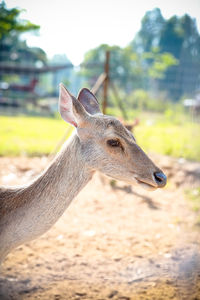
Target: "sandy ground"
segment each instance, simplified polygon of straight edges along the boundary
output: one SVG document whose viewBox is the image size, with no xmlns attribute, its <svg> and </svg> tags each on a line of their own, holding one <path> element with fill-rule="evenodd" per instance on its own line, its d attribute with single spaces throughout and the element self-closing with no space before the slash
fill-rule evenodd
<svg viewBox="0 0 200 300">
<path fill-rule="evenodd" d="M 184 189 L 200 186 L 200 164 L 151 154 L 152 159 L 167 173 L 169 179 L 167 188 L 153 192 L 148 192 L 136 186 L 128 186 L 124 183 L 114 182 L 100 174 L 96 174 L 92 180 L 77 197 L 57 223 L 42 237 L 18 248 L 8 255 L 2 266 L 0 277 L 0 299 L 93 299 L 97 300 L 110 299 L 116 300 L 145 299 L 200 299 L 200 251 L 199 226 L 197 222 L 197 214 L 191 209 L 191 205 L 184 195 Z M 48 162 L 46 157 L 40 158 L 7 158 L 0 158 L 0 185 L 20 184 L 28 181 L 44 169 Z"/>
</svg>

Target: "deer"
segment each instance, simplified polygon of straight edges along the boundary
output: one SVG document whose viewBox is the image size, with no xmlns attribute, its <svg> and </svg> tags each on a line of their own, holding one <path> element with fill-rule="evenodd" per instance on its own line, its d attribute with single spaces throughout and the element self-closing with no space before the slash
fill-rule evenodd
<svg viewBox="0 0 200 300">
<path fill-rule="evenodd" d="M 61 116 L 64 121 L 74 126 L 76 130 L 66 142 L 56 156 L 42 173 L 27 184 L 17 187 L 0 187 L 0 259 L 1 261 L 15 248 L 22 244 L 35 239 L 50 229 L 61 216 L 74 198 L 92 178 L 93 174 L 98 171 L 114 179 L 123 181 L 129 184 L 137 183 L 145 188 L 152 190 L 159 188 L 163 188 L 166 184 L 167 179 L 165 175 L 152 161 L 138 145 L 132 133 L 124 127 L 120 121 L 114 117 L 102 114 L 100 108 L 99 104 L 96 98 L 89 89 L 83 88 L 76 99 L 61 82 L 59 94 L 59 111 Z"/>
</svg>

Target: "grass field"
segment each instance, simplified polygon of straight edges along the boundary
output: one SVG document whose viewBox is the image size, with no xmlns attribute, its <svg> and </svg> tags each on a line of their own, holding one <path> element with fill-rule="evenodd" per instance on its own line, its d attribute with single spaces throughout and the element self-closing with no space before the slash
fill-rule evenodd
<svg viewBox="0 0 200 300">
<path fill-rule="evenodd" d="M 160 121 L 156 123 L 151 125 L 142 124 L 136 128 L 136 134 L 137 142 L 142 146 L 144 150 L 149 151 L 155 152 L 176 157 L 184 157 L 182 158 L 198 161 L 200 161 L 200 126 L 197 124 L 189 123 L 189 122 L 182 125 L 172 124 L 166 121 Z"/>
<path fill-rule="evenodd" d="M 0 116 L 0 156 L 15 156 L 25 154 L 30 156 L 48 154 L 53 151 L 56 145 L 65 133 L 69 126 L 60 119 L 37 117 L 13 116 L 14 117 Z M 191 122 L 185 119 L 183 120 L 173 120 L 163 115 L 144 114 L 140 116 L 141 121 L 138 127 L 135 128 L 135 134 L 138 144 L 145 149 L 144 150 L 193 160 L 200 161 L 200 124 Z"/>
<path fill-rule="evenodd" d="M 0 116 L 0 156 L 14 156 L 26 154 L 31 156 L 35 155 L 39 155 L 48 154 L 52 152 L 59 141 L 65 133 L 69 126 L 63 121 L 59 119 L 48 118 L 40 117 L 33 117 L 17 116 L 10 117 L 4 116 Z"/>
</svg>

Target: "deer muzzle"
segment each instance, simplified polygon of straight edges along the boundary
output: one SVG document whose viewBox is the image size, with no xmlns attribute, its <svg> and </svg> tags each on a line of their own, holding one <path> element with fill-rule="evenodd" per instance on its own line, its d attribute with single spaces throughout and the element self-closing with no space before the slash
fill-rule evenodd
<svg viewBox="0 0 200 300">
<path fill-rule="evenodd" d="M 165 174 L 162 172 L 155 172 L 154 175 L 154 179 L 159 188 L 161 188 L 165 186 L 167 182 L 167 178 Z"/>
<path fill-rule="evenodd" d="M 167 177 L 163 172 L 159 170 L 159 171 L 154 172 L 151 177 L 151 179 L 149 179 L 136 176 L 137 183 L 146 189 L 150 190 L 154 190 L 158 188 L 162 188 L 166 185 L 167 181 Z"/>
</svg>

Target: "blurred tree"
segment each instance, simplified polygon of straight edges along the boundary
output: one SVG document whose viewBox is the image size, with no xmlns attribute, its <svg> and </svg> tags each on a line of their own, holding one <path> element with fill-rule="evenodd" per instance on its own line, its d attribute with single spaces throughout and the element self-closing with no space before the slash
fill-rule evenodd
<svg viewBox="0 0 200 300">
<path fill-rule="evenodd" d="M 144 59 L 143 64 L 152 83 L 152 77 L 161 90 L 166 90 L 171 98 L 175 100 L 179 99 L 184 95 L 192 96 L 197 88 L 200 84 L 200 36 L 198 32 L 195 20 L 186 14 L 182 17 L 174 16 L 167 20 L 164 19 L 159 8 L 155 8 L 154 10 L 146 12 L 145 16 L 143 17 L 140 30 L 130 45 L 135 52 L 139 54 L 143 54 Z"/>
<path fill-rule="evenodd" d="M 143 55 L 143 57 L 146 61 L 150 60 L 151 62 L 148 66 L 146 71 L 149 77 L 153 79 L 161 79 L 165 77 L 165 72 L 170 66 L 178 64 L 178 60 L 170 53 L 164 52 L 166 53 L 160 53 L 159 48 L 154 48 L 153 47 L 152 52 L 145 52 Z"/>
<path fill-rule="evenodd" d="M 170 67 L 178 64 L 178 61 L 173 53 L 163 49 L 160 52 L 160 43 L 163 31 L 165 27 L 166 21 L 163 17 L 159 8 L 147 12 L 143 18 L 140 30 L 132 42 L 127 47 L 123 48 L 116 46 L 111 46 L 104 44 L 87 52 L 83 61 L 81 73 L 86 79 L 87 83 L 91 88 L 100 74 L 104 71 L 105 53 L 108 49 L 111 53 L 110 58 L 110 78 L 115 81 L 121 90 L 125 90 L 128 94 L 134 89 L 158 89 L 158 84 L 160 80 L 164 80 L 166 72 Z"/>
<path fill-rule="evenodd" d="M 160 38 L 159 45 L 161 49 L 161 51 L 166 51 L 174 54 L 176 58 L 179 58 L 182 47 L 184 37 L 184 33 L 181 28 L 179 20 L 180 19 L 176 16 L 174 16 L 167 20 L 166 21 L 162 31 Z"/>
<path fill-rule="evenodd" d="M 11 34 L 13 34 L 25 32 L 32 30 L 36 30 L 40 28 L 38 25 L 33 24 L 29 21 L 21 20 L 18 19 L 19 15 L 21 12 L 22 11 L 16 8 L 8 9 L 7 9 L 4 1 L 3 0 L 0 4 L 0 38 L 1 40 L 5 37 Z"/>
<path fill-rule="evenodd" d="M 129 53 L 124 53 L 123 49 L 118 46 L 110 46 L 106 44 L 102 44 L 96 48 L 89 51 L 85 54 L 84 60 L 81 66 L 82 68 L 80 73 L 86 78 L 87 83 L 90 87 L 93 86 L 100 74 L 104 72 L 105 55 L 106 51 L 111 51 L 110 62 L 110 79 L 115 80 L 121 85 L 127 85 L 126 78 L 130 76 Z M 126 86 L 123 87 L 126 88 Z"/>
<path fill-rule="evenodd" d="M 93 86 L 98 77 L 104 70 L 105 54 L 108 49 L 111 53 L 110 58 L 110 79 L 117 83 L 118 87 L 126 91 L 126 93 L 131 93 L 132 90 L 138 88 L 148 89 L 151 82 L 149 79 L 156 79 L 164 77 L 164 72 L 172 65 L 176 64 L 177 62 L 173 55 L 166 53 L 160 53 L 156 47 L 152 48 L 152 52 L 146 52 L 138 53 L 133 50 L 133 46 L 132 44 L 124 48 L 120 48 L 119 46 L 109 46 L 104 44 L 98 47 L 87 52 L 84 59 L 82 66 L 81 75 L 85 77 L 87 83 L 90 87 Z"/>
<path fill-rule="evenodd" d="M 19 17 L 21 10 L 17 9 L 18 8 L 7 9 L 4 1 L 0 3 L 0 62 L 4 62 L 8 63 L 13 62 L 18 63 L 35 64 L 42 63 L 42 64 L 46 62 L 46 56 L 45 52 L 41 49 L 36 47 L 32 48 L 27 46 L 26 41 L 21 40 L 20 37 L 22 33 L 33 31 L 37 31 L 40 27 L 26 20 L 20 20 Z"/>
<path fill-rule="evenodd" d="M 134 88 L 138 87 L 143 85 L 143 71 L 140 59 L 140 56 L 136 52 L 132 51 L 131 47 L 121 48 L 118 46 L 111 46 L 104 44 L 98 47 L 87 52 L 83 60 L 81 74 L 86 78 L 87 84 L 91 87 L 96 81 L 100 74 L 104 72 L 105 55 L 106 51 L 111 51 L 110 60 L 110 79 L 118 84 L 119 87 L 129 92 Z"/>
<path fill-rule="evenodd" d="M 159 8 L 155 8 L 155 9 L 151 11 L 147 11 L 141 22 L 141 28 L 131 43 L 131 46 L 139 53 L 146 52 L 150 52 L 153 48 L 158 46 L 159 44 L 161 33 L 163 29 L 164 23 L 165 25 L 165 20 L 163 17 Z"/>
<path fill-rule="evenodd" d="M 193 95 L 195 90 L 199 86 L 200 82 L 200 35 L 198 32 L 195 20 L 186 14 L 180 18 L 174 16 L 168 20 L 166 22 L 163 28 L 159 44 L 161 52 L 170 52 L 179 60 L 179 64 L 167 70 L 165 78 L 160 82 L 160 87 L 168 90 L 170 95 L 173 99 L 178 100 L 183 95 Z"/>
</svg>

